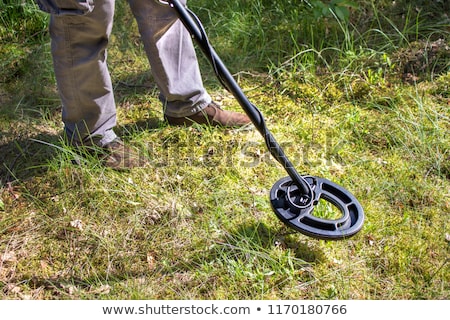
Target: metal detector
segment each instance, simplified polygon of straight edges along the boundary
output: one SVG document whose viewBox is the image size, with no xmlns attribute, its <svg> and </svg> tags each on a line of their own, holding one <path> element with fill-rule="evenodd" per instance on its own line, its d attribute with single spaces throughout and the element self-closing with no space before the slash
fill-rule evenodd
<svg viewBox="0 0 450 320">
<path fill-rule="evenodd" d="M 361 230 L 364 220 L 364 213 L 362 207 L 354 195 L 344 188 L 326 179 L 313 176 L 301 176 L 295 169 L 267 127 L 264 119 L 258 108 L 250 102 L 211 45 L 202 24 L 196 15 L 177 0 L 170 0 L 166 1 L 156 0 L 163 5 L 168 5 L 175 10 L 179 18 L 203 52 L 211 64 L 217 77 L 224 88 L 231 92 L 265 140 L 266 145 L 271 154 L 283 167 L 289 176 L 281 179 L 274 184 L 270 192 L 270 198 L 272 209 L 280 220 L 289 227 L 301 233 L 314 238 L 329 240 L 347 239 Z M 314 209 L 319 203 L 321 199 L 335 206 L 343 214 L 340 218 L 333 220 L 320 218 L 313 215 Z"/>
</svg>

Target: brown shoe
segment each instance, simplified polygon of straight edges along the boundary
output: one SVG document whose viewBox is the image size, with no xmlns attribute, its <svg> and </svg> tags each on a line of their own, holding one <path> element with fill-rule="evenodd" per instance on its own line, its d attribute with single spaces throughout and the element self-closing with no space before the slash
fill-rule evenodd
<svg viewBox="0 0 450 320">
<path fill-rule="evenodd" d="M 72 159 L 72 163 L 80 165 L 84 162 L 83 158 L 88 159 L 94 157 L 100 160 L 102 164 L 116 170 L 125 170 L 137 167 L 141 167 L 149 162 L 147 158 L 141 153 L 140 153 L 135 149 L 130 146 L 125 144 L 120 138 L 116 138 L 112 141 L 101 147 L 98 144 L 94 137 L 93 139 L 88 139 L 82 142 L 74 141 L 68 141 L 68 144 L 75 148 L 74 158 Z"/>
<path fill-rule="evenodd" d="M 147 162 L 145 157 L 136 150 L 129 146 L 124 144 L 123 141 L 117 138 L 106 145 L 102 148 L 105 154 L 101 159 L 105 166 L 117 170 L 125 170 L 144 166 Z"/>
<path fill-rule="evenodd" d="M 165 115 L 165 118 L 170 125 L 189 126 L 195 123 L 200 124 L 205 124 L 213 126 L 236 127 L 240 127 L 251 123 L 251 121 L 246 114 L 238 113 L 239 112 L 226 111 L 220 108 L 216 103 L 212 102 L 204 109 L 197 113 L 190 116 L 177 118 Z"/>
</svg>

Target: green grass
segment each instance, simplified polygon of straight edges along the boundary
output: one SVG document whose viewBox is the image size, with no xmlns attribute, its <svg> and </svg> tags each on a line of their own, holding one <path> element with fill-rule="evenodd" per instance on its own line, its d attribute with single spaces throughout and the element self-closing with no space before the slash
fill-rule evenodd
<svg viewBox="0 0 450 320">
<path fill-rule="evenodd" d="M 61 140 L 60 102 L 55 88 L 47 33 L 42 33 L 45 17 L 16 33 L 1 32 L 0 135 L 0 298 L 7 299 L 449 299 L 450 132 L 448 52 L 430 57 L 423 43 L 449 37 L 449 22 L 427 7 L 418 13 L 410 6 L 391 8 L 388 1 L 360 3 L 358 9 L 352 9 L 349 21 L 338 21 L 332 14 L 320 17 L 320 23 L 308 16 L 309 8 L 298 5 L 303 1 L 291 1 L 284 5 L 270 1 L 191 1 L 191 6 L 205 24 L 210 39 L 253 103 L 261 109 L 271 130 L 299 172 L 324 177 L 346 187 L 359 199 L 367 215 L 363 230 L 351 239 L 337 242 L 311 239 L 285 227 L 271 211 L 268 193 L 273 184 L 287 173 L 270 157 L 258 132 L 201 127 L 175 128 L 164 124 L 157 91 L 138 40 L 137 28 L 125 4 L 118 2 L 115 27 L 108 57 L 118 105 L 119 134 L 151 159 L 148 166 L 121 173 L 102 167 L 98 160 L 87 155 L 78 166 L 73 164 L 74 152 Z M 236 101 L 219 86 L 206 60 L 201 58 L 201 66 L 210 95 L 228 109 L 240 110 Z M 410 69 L 411 56 L 421 52 L 423 68 Z M 334 209 L 322 203 L 316 214 L 334 218 Z M 414 71 L 415 81 L 404 81 L 405 70 Z M 26 9 L 16 19 L 30 17 Z M 14 20 L 1 22 L 10 29 Z"/>
</svg>

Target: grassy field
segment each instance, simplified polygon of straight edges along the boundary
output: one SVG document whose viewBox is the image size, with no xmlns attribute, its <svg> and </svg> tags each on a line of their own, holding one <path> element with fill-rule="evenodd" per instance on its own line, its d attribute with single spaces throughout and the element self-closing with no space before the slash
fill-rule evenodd
<svg viewBox="0 0 450 320">
<path fill-rule="evenodd" d="M 271 210 L 268 193 L 274 182 L 288 174 L 270 157 L 259 132 L 194 126 L 190 128 L 169 127 L 163 120 L 162 109 L 134 21 L 126 4 L 118 1 L 115 25 L 109 51 L 109 65 L 115 88 L 119 122 L 117 133 L 151 159 L 148 166 L 121 173 L 103 167 L 96 158 L 84 157 L 79 165 L 73 165 L 74 151 L 62 141 L 61 107 L 53 75 L 46 15 L 39 14 L 30 2 L 2 1 L 0 15 L 0 299 L 448 299 L 450 295 L 449 251 L 450 247 L 450 70 L 450 25 L 448 5 L 441 1 L 395 1 L 361 1 L 357 6 L 347 1 L 333 1 L 334 6 L 320 1 L 242 1 L 190 0 L 190 7 L 200 16 L 215 48 L 250 99 L 261 110 L 270 129 L 300 173 L 325 177 L 354 192 L 366 212 L 364 228 L 355 236 L 342 242 L 311 239 L 283 226 Z M 218 83 L 206 60 L 200 59 L 206 86 L 215 100 L 227 109 L 240 110 L 238 103 Z"/>
</svg>

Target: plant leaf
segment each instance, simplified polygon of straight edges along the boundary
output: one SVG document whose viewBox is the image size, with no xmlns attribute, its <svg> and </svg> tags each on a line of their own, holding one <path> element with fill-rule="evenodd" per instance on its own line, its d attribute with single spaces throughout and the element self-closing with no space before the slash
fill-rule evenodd
<svg viewBox="0 0 450 320">
<path fill-rule="evenodd" d="M 334 9 L 335 13 L 339 19 L 344 20 L 348 20 L 350 14 L 349 10 L 345 7 L 335 7 Z"/>
</svg>

